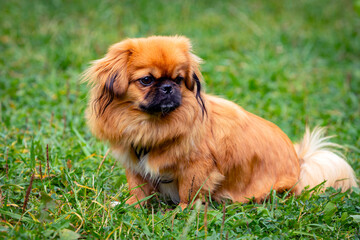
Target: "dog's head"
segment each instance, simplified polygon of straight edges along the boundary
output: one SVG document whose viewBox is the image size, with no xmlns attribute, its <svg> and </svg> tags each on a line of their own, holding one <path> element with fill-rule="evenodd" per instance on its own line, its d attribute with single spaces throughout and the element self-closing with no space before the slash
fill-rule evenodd
<svg viewBox="0 0 360 240">
<path fill-rule="evenodd" d="M 200 59 L 191 52 L 191 46 L 190 42 L 187 38 L 178 36 L 172 37 L 167 37 L 157 36 L 148 38 L 128 39 L 113 45 L 109 49 L 105 57 L 94 62 L 85 74 L 85 77 L 93 84 L 94 104 L 94 109 L 96 114 L 100 116 L 104 113 L 109 105 L 115 100 L 131 103 L 133 107 L 147 114 L 164 116 L 177 109 L 182 103 L 182 98 L 184 95 L 184 91 L 192 91 L 198 101 L 204 114 L 205 110 L 205 106 L 200 94 L 201 86 L 200 82 L 201 76 L 199 69 Z"/>
</svg>

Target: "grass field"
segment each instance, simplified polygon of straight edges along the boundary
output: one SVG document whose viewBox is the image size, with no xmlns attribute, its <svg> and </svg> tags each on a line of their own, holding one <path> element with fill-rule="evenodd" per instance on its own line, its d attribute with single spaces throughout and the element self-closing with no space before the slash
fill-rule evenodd
<svg viewBox="0 0 360 240">
<path fill-rule="evenodd" d="M 110 202 L 117 199 L 123 203 L 129 196 L 123 168 L 117 164 L 112 156 L 105 156 L 108 146 L 91 136 L 84 119 L 88 87 L 79 82 L 80 74 L 87 68 L 90 61 L 102 57 L 109 45 L 128 37 L 140 37 L 152 35 L 185 35 L 193 41 L 195 53 L 205 60 L 202 67 L 207 92 L 220 95 L 237 103 L 246 109 L 277 124 L 295 141 L 300 139 L 306 126 L 328 126 L 328 135 L 336 135 L 333 141 L 345 146 L 343 152 L 359 177 L 360 170 L 360 2 L 347 0 L 291 1 L 144 1 L 94 1 L 51 1 L 1 0 L 0 5 L 0 238 L 27 239 L 74 239 L 79 238 L 98 239 L 178 239 L 255 239 L 260 238 L 283 239 L 293 238 L 310 239 L 360 239 L 360 189 L 344 193 L 329 188 L 325 193 L 309 195 L 316 190 L 309 190 L 297 198 L 283 194 L 270 193 L 270 199 L 262 204 L 220 204 L 210 202 L 206 210 L 203 204 L 184 211 L 159 201 L 157 196 L 153 196 L 147 208 L 138 209 L 122 204 L 110 209 Z"/>
</svg>

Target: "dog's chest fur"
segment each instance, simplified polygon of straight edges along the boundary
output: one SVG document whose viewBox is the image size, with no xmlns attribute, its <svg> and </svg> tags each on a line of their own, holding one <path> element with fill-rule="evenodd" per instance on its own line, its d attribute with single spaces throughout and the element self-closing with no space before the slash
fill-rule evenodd
<svg viewBox="0 0 360 240">
<path fill-rule="evenodd" d="M 151 161 L 149 161 L 150 155 L 150 149 L 131 147 L 129 151 L 125 152 L 121 152 L 113 149 L 113 155 L 126 167 L 139 174 L 157 189 L 158 189 L 160 193 L 169 198 L 176 204 L 180 203 L 180 199 L 178 190 L 177 181 L 172 174 L 168 173 L 160 173 L 159 169 L 155 168 L 151 165 Z M 134 154 L 135 156 L 136 159 L 134 159 Z"/>
</svg>

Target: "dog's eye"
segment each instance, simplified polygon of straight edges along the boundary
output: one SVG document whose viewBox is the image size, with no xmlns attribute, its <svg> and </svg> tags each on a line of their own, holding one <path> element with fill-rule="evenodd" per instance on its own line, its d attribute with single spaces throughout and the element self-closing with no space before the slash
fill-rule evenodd
<svg viewBox="0 0 360 240">
<path fill-rule="evenodd" d="M 140 83 L 144 86 L 148 86 L 152 84 L 154 80 L 155 79 L 151 76 L 147 76 L 145 77 L 144 77 L 140 79 L 139 80 Z"/>
<path fill-rule="evenodd" d="M 183 82 L 184 78 L 180 76 L 179 76 L 175 78 L 175 82 L 178 84 L 180 84 L 182 80 Z"/>
</svg>

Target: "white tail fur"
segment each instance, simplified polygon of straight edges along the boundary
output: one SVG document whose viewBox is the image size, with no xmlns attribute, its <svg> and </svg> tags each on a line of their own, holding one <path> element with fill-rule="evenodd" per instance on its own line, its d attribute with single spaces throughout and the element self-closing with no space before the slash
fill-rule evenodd
<svg viewBox="0 0 360 240">
<path fill-rule="evenodd" d="M 299 158 L 301 166 L 300 167 L 300 178 L 294 190 L 296 194 L 300 194 L 303 189 L 307 186 L 314 187 L 325 181 L 324 188 L 330 187 L 341 188 L 343 192 L 354 186 L 357 186 L 357 180 L 353 170 L 349 164 L 345 160 L 343 155 L 336 150 L 342 147 L 334 143 L 329 142 L 330 136 L 324 136 L 325 128 L 316 127 L 312 132 L 307 128 L 303 139 L 299 144 L 295 144 L 295 149 Z"/>
</svg>

